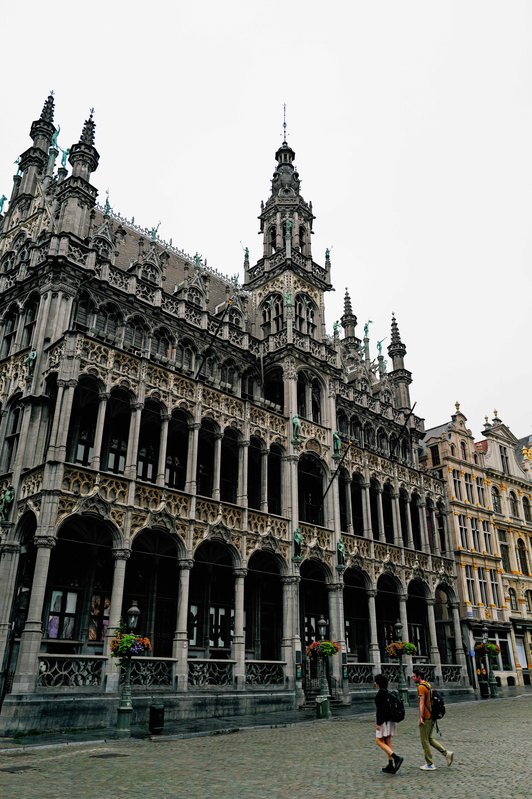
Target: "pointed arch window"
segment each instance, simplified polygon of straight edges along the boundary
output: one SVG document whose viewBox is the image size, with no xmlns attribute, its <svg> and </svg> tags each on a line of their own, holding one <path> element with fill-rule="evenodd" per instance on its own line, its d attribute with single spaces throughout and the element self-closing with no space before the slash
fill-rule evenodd
<svg viewBox="0 0 532 799">
<path fill-rule="evenodd" d="M 302 224 L 299 228 L 299 241 L 300 251 L 302 255 L 307 255 L 306 228 Z"/>
<path fill-rule="evenodd" d="M 87 329 L 89 326 L 91 314 L 93 309 L 93 305 L 88 295 L 82 293 L 76 302 L 74 313 L 74 326 L 83 329 Z"/>
<path fill-rule="evenodd" d="M 21 401 L 23 395 L 19 394 L 14 396 L 8 406 L 6 429 L 2 458 L 2 472 L 11 472 L 14 466 L 17 452 L 23 415 Z"/>
<path fill-rule="evenodd" d="M 204 299 L 202 294 L 198 289 L 194 287 L 190 287 L 187 292 L 187 300 L 192 304 L 199 308 L 204 308 Z"/>
<path fill-rule="evenodd" d="M 316 306 L 307 294 L 297 294 L 295 300 L 295 326 L 298 331 L 312 337 L 315 335 L 316 325 L 315 319 L 316 311 Z"/>
<path fill-rule="evenodd" d="M 95 335 L 107 339 L 114 341 L 118 330 L 120 317 L 117 309 L 111 305 L 104 305 L 98 309 L 98 310 L 95 322 Z"/>
<path fill-rule="evenodd" d="M 239 328 L 243 327 L 242 326 L 242 316 L 240 312 L 235 308 L 231 307 L 228 313 L 228 319 L 230 324 L 234 325 Z"/>
<path fill-rule="evenodd" d="M 145 327 L 142 321 L 138 318 L 134 318 L 126 323 L 124 334 L 124 339 L 123 344 L 125 349 L 133 350 L 141 353 L 144 348 L 146 337 Z"/>
<path fill-rule="evenodd" d="M 283 327 L 283 299 L 281 295 L 276 293 L 268 296 L 265 300 L 262 306 L 262 326 L 263 336 L 265 337 L 271 334 L 279 332 Z"/>
<path fill-rule="evenodd" d="M 188 340 L 184 340 L 179 342 L 176 348 L 176 366 L 186 372 L 191 372 L 194 366 L 195 351 L 191 344 Z"/>
<path fill-rule="evenodd" d="M 37 297 L 32 297 L 26 305 L 24 311 L 21 347 L 23 348 L 27 347 L 31 344 L 36 324 L 37 314 L 39 301 Z"/>
<path fill-rule="evenodd" d="M 171 337 L 168 331 L 164 329 L 159 329 L 153 334 L 152 340 L 151 351 L 153 355 L 156 355 L 162 358 L 169 358 L 170 356 L 172 343 L 171 341 Z"/>
<path fill-rule="evenodd" d="M 509 499 L 510 513 L 512 517 L 519 517 L 519 510 L 517 498 L 515 492 L 511 491 L 509 494 Z"/>
<path fill-rule="evenodd" d="M 276 228 L 273 224 L 269 229 L 269 242 L 270 254 L 275 254 L 277 247 L 277 237 Z"/>
<path fill-rule="evenodd" d="M 18 309 L 14 306 L 12 306 L 5 316 L 4 319 L 2 345 L 0 351 L 0 358 L 6 358 L 14 351 L 19 321 Z"/>
<path fill-rule="evenodd" d="M 523 506 L 524 518 L 526 522 L 532 522 L 532 518 L 530 502 L 528 498 L 527 496 L 523 497 Z"/>
<path fill-rule="evenodd" d="M 95 239 L 93 246 L 100 258 L 106 260 L 110 260 L 112 252 L 112 244 L 105 238 L 99 237 Z"/>
</svg>

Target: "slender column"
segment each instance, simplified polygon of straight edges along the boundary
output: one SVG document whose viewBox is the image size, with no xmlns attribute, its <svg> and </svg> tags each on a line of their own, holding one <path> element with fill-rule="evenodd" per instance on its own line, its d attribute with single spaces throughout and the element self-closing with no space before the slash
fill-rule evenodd
<svg viewBox="0 0 532 799">
<path fill-rule="evenodd" d="M 411 502 L 409 497 L 407 502 L 406 513 L 405 513 L 407 525 L 407 547 L 413 550 L 414 546 L 412 529 L 411 520 Z"/>
<path fill-rule="evenodd" d="M 213 480 L 212 498 L 216 500 L 220 500 L 220 484 L 221 462 L 221 453 L 222 439 L 223 437 L 221 433 L 217 433 L 214 437 L 214 457 Z"/>
<path fill-rule="evenodd" d="M 237 499 L 237 504 L 241 506 L 247 506 L 248 502 L 248 484 L 248 469 L 249 447 L 250 443 L 249 440 L 244 440 L 239 443 L 238 456 L 238 476 Z"/>
<path fill-rule="evenodd" d="M 381 668 L 379 644 L 378 643 L 377 621 L 376 610 L 376 603 L 377 589 L 370 589 L 367 591 L 370 632 L 370 638 L 369 651 L 370 659 L 373 664 L 375 674 L 379 673 Z"/>
<path fill-rule="evenodd" d="M 0 596 L 0 669 L 4 662 L 5 654 L 11 631 L 11 625 L 12 605 L 15 598 L 16 579 L 20 555 L 20 544 L 13 542 L 5 542 L 0 547 L 0 585 L 2 589 Z M 0 691 L 3 674 L 0 670 Z"/>
<path fill-rule="evenodd" d="M 185 491 L 195 495 L 197 488 L 197 482 L 196 478 L 197 472 L 197 463 L 199 439 L 199 432 L 202 425 L 198 422 L 188 424 L 189 435 L 188 440 L 187 469 Z"/>
<path fill-rule="evenodd" d="M 330 624 L 330 640 L 340 644 L 340 652 L 338 656 L 331 658 L 331 668 L 333 677 L 336 679 L 338 685 L 342 687 L 342 653 L 346 651 L 344 612 L 343 599 L 343 581 L 336 583 L 327 584 L 328 596 L 328 605 Z"/>
<path fill-rule="evenodd" d="M 392 509 L 394 529 L 394 544 L 397 546 L 402 547 L 403 543 L 399 499 L 399 494 L 395 490 L 392 494 Z"/>
<path fill-rule="evenodd" d="M 103 392 L 99 394 L 99 401 L 95 435 L 93 457 L 91 465 L 91 468 L 95 470 L 100 470 L 101 466 L 101 452 L 105 419 L 107 405 L 110 395 L 111 394 Z"/>
<path fill-rule="evenodd" d="M 451 602 L 449 603 L 452 613 L 453 627 L 455 642 L 456 661 L 462 668 L 462 674 L 464 680 L 467 672 L 465 653 L 463 647 L 462 636 L 459 612 L 459 602 Z"/>
<path fill-rule="evenodd" d="M 432 596 L 426 599 L 428 625 L 430 642 L 430 662 L 435 665 L 436 676 L 438 680 L 442 680 L 441 658 L 437 642 L 437 635 L 434 611 L 435 600 Z"/>
<path fill-rule="evenodd" d="M 236 661 L 235 666 L 235 681 L 237 689 L 245 689 L 245 644 L 244 621 L 244 585 L 245 577 L 247 573 L 247 569 L 235 569 L 233 573 L 235 578 L 235 610 L 234 631 L 232 643 L 232 659 Z"/>
<path fill-rule="evenodd" d="M 260 509 L 263 512 L 268 512 L 268 464 L 269 448 L 261 448 L 261 475 Z"/>
<path fill-rule="evenodd" d="M 42 637 L 42 618 L 44 601 L 51 551 L 57 542 L 54 536 L 35 536 L 33 541 L 36 548 L 36 559 L 30 599 L 27 620 L 21 636 L 20 648 L 12 693 L 29 693 L 33 692 L 38 669 L 38 656 L 40 649 Z"/>
<path fill-rule="evenodd" d="M 61 461 L 66 460 L 66 450 L 69 427 L 75 390 L 77 384 L 77 380 L 71 380 L 66 383 L 62 398 L 61 411 L 61 423 L 57 431 L 55 450 L 55 459 Z"/>
<path fill-rule="evenodd" d="M 166 459 L 168 436 L 169 418 L 169 414 L 163 413 L 161 419 L 160 439 L 159 448 L 159 453 L 157 473 L 157 477 L 156 481 L 158 486 L 165 486 Z"/>
<path fill-rule="evenodd" d="M 426 553 L 430 553 L 430 549 L 427 525 L 426 520 L 426 502 L 424 498 L 421 498 L 418 504 L 418 512 L 420 529 L 421 541 L 422 550 Z"/>
<path fill-rule="evenodd" d="M 194 564 L 193 559 L 181 559 L 179 562 L 179 590 L 177 612 L 177 625 L 174 637 L 173 648 L 173 657 L 178 659 L 176 667 L 177 687 L 185 692 L 188 688 L 188 618 L 190 574 Z"/>
<path fill-rule="evenodd" d="M 370 483 L 365 481 L 361 483 L 362 495 L 363 523 L 363 533 L 365 538 L 372 538 L 371 512 L 370 508 L 369 487 Z"/>
<path fill-rule="evenodd" d="M 382 500 L 383 490 L 380 486 L 377 490 L 377 502 L 378 524 L 379 529 L 378 534 L 379 541 L 385 542 L 384 518 L 383 515 L 383 504 Z"/>
<path fill-rule="evenodd" d="M 119 626 L 122 607 L 126 565 L 131 551 L 127 548 L 117 548 L 112 551 L 114 562 L 113 582 L 108 626 L 106 632 L 104 644 L 104 654 L 108 659 L 105 665 L 105 693 L 113 693 L 118 692 L 120 671 L 118 660 L 110 657 L 110 644 Z"/>
<path fill-rule="evenodd" d="M 352 484 L 352 480 L 351 476 L 347 476 L 344 486 L 346 507 L 347 525 L 347 531 L 350 535 L 354 533 L 353 519 L 352 512 L 352 498 L 351 494 Z"/>
<path fill-rule="evenodd" d="M 441 551 L 437 521 L 436 513 L 433 504 L 430 509 L 430 514 L 432 525 L 433 532 L 434 550 L 434 554 L 441 557 Z M 430 540 L 429 542 L 429 548 L 430 546 Z"/>
<path fill-rule="evenodd" d="M 63 394 L 65 390 L 66 382 L 60 378 L 57 382 L 58 389 L 55 406 L 55 410 L 52 423 L 52 427 L 50 435 L 49 452 L 48 457 L 55 459 L 55 450 L 58 433 L 59 424 L 62 417 L 62 412 Z"/>
<path fill-rule="evenodd" d="M 295 667 L 295 648 L 294 605 L 297 605 L 297 589 L 299 582 L 299 578 L 295 576 L 281 576 L 282 596 L 282 615 L 281 648 L 281 658 L 285 663 L 285 677 L 288 681 L 289 686 L 293 688 L 295 683 L 296 674 Z"/>
<path fill-rule="evenodd" d="M 143 407 L 143 403 L 139 402 L 133 404 L 129 431 L 129 435 L 126 460 L 125 476 L 133 480 L 136 480 L 139 434 Z"/>
</svg>

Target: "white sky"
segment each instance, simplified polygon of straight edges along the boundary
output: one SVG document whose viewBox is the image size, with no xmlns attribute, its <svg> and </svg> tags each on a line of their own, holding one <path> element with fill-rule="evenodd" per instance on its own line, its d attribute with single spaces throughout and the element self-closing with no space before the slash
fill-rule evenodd
<svg viewBox="0 0 532 799">
<path fill-rule="evenodd" d="M 316 215 L 313 258 L 323 264 L 325 247 L 330 247 L 335 291 L 327 295 L 327 329 L 342 314 L 345 286 L 349 287 L 361 335 L 364 322 L 371 318 L 372 355 L 376 340 L 389 336 L 391 314 L 394 310 L 407 351 L 406 367 L 413 372 L 412 399 L 428 428 L 448 420 L 458 399 L 476 438 L 493 408 L 518 437 L 532 432 L 530 332 L 530 264 L 532 249 L 532 6 L 531 2 L 338 0 L 325 3 L 314 0 L 211 0 L 191 2 L 44 2 L 5 3 L 0 42 L 4 73 L 0 87 L 0 194 L 10 195 L 15 158 L 30 145 L 28 132 L 50 89 L 55 90 L 59 143 L 64 149 L 77 140 L 89 108 L 94 105 L 100 165 L 93 177 L 103 203 L 107 187 L 113 209 L 149 228 L 161 221 L 159 235 L 189 253 L 199 252 L 224 274 L 242 273 L 242 241 L 255 261 L 262 253 L 256 216 L 269 194 L 275 151 L 281 142 L 283 102 L 287 102 L 288 141 L 295 150 L 304 199 L 311 200 Z"/>
</svg>

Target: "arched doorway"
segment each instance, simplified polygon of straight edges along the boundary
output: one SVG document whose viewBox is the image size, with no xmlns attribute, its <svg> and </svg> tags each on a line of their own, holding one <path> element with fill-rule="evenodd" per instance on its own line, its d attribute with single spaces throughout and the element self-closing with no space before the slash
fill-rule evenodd
<svg viewBox="0 0 532 799">
<path fill-rule="evenodd" d="M 324 494 L 324 478 L 322 465 L 317 457 L 309 454 L 304 454 L 299 458 L 298 469 L 299 511 L 300 521 L 316 525 L 323 526 L 324 522 L 323 493 Z"/>
<path fill-rule="evenodd" d="M 248 564 L 248 571 L 245 581 L 245 625 L 246 659 L 261 660 L 281 660 L 282 614 L 282 589 L 278 564 L 273 554 L 265 551 L 253 553 Z"/>
<path fill-rule="evenodd" d="M 330 626 L 325 568 L 318 560 L 304 560 L 300 569 L 301 579 L 299 591 L 300 599 L 300 631 L 304 657 L 304 691 L 307 696 L 312 696 L 318 689 L 319 682 L 318 663 L 317 659 L 307 658 L 304 653 L 304 648 L 314 641 L 320 640 L 318 622 L 321 617 L 327 622 L 325 638 L 329 635 Z M 329 667 L 329 658 L 325 658 L 325 665 Z M 326 673 L 329 680 L 330 675 Z"/>
<path fill-rule="evenodd" d="M 369 649 L 370 639 L 369 614 L 367 590 L 368 578 L 363 572 L 355 568 L 348 568 L 344 574 L 344 607 L 345 635 L 348 660 L 354 662 L 366 663 L 370 661 Z"/>
<path fill-rule="evenodd" d="M 199 545 L 194 556 L 194 564 L 190 577 L 188 628 L 190 657 L 229 659 L 231 654 L 232 632 L 234 628 L 234 579 L 233 575 L 234 563 L 232 554 L 227 546 L 217 541 L 207 541 Z"/>
<path fill-rule="evenodd" d="M 399 595 L 401 587 L 397 579 L 390 574 L 381 574 L 377 583 L 376 610 L 378 642 L 382 661 L 387 659 L 385 651 L 387 645 L 391 643 L 395 640 L 395 624 L 400 618 Z"/>
<path fill-rule="evenodd" d="M 417 656 L 425 658 L 430 662 L 430 643 L 427 630 L 428 630 L 427 607 L 426 601 L 427 593 L 427 587 L 420 579 L 413 579 L 408 586 L 407 610 L 408 622 L 408 640 L 416 645 L 417 649 Z"/>
</svg>

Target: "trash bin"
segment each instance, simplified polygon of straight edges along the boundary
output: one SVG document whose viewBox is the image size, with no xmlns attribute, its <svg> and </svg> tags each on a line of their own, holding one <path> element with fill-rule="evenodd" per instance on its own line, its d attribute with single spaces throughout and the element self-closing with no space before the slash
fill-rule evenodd
<svg viewBox="0 0 532 799">
<path fill-rule="evenodd" d="M 317 696 L 316 699 L 316 718 L 321 719 L 326 719 L 330 718 L 330 711 L 329 698 L 326 696 Z"/>
<path fill-rule="evenodd" d="M 164 705 L 161 703 L 155 703 L 150 705 L 149 722 L 149 730 L 152 735 L 157 735 L 162 733 L 164 726 Z"/>
<path fill-rule="evenodd" d="M 489 685 L 487 681 L 479 680 L 479 689 L 480 695 L 482 699 L 486 699 L 490 697 L 490 694 Z"/>
</svg>

